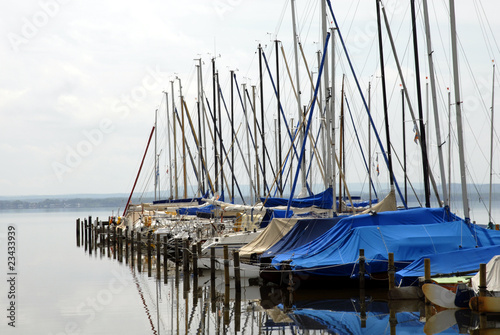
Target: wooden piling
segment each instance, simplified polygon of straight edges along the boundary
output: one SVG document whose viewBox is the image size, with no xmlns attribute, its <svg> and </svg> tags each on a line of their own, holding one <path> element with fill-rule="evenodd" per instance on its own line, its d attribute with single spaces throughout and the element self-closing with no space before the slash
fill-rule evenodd
<svg viewBox="0 0 500 335">
<path fill-rule="evenodd" d="M 395 272 L 394 259 L 394 255 L 393 253 L 389 253 L 388 256 L 388 275 L 389 285 L 389 289 L 393 289 L 395 286 L 395 281 L 394 276 Z"/>
<path fill-rule="evenodd" d="M 485 297 L 486 295 L 487 286 L 486 275 L 486 264 L 484 263 L 480 263 L 480 267 L 479 274 L 480 272 L 479 289 L 479 296 L 481 297 Z"/>
<path fill-rule="evenodd" d="M 229 306 L 229 301 L 230 285 L 229 264 L 229 257 L 228 246 L 224 245 L 223 249 L 224 263 L 224 274 L 225 288 L 224 303 L 225 309 L 227 308 L 228 310 Z"/>
<path fill-rule="evenodd" d="M 427 284 L 431 283 L 431 265 L 430 260 L 429 258 L 425 258 L 424 261 L 424 283 Z M 430 316 L 430 308 L 427 307 L 429 307 L 431 303 L 429 299 L 426 297 L 425 296 L 426 312 L 426 319 L 429 313 Z"/>
<path fill-rule="evenodd" d="M 83 245 L 84 243 L 84 220 L 80 220 L 79 223 L 80 221 L 80 226 L 81 238 L 80 245 Z"/>
<path fill-rule="evenodd" d="M 210 249 L 210 253 L 211 273 L 211 309 L 212 313 L 216 313 L 216 297 L 215 278 L 216 278 L 215 273 L 216 264 L 215 251 L 215 247 L 212 246 Z"/>
<path fill-rule="evenodd" d="M 88 246 L 88 234 L 87 223 L 87 219 L 84 219 L 84 227 L 83 231 L 84 239 L 84 243 L 85 251 L 87 250 Z"/>
<path fill-rule="evenodd" d="M 359 249 L 359 287 L 360 289 L 364 289 L 365 287 L 365 262 L 364 249 Z"/>
<path fill-rule="evenodd" d="M 88 239 L 89 245 L 88 249 L 89 251 L 89 255 L 92 255 L 93 243 L 92 244 L 93 238 L 93 224 L 91 223 L 89 223 L 88 228 Z"/>
<path fill-rule="evenodd" d="M 151 232 L 148 232 L 147 243 L 147 251 L 148 273 L 148 277 L 151 277 L 152 273 L 152 251 L 151 242 L 152 244 L 151 237 Z"/>
<path fill-rule="evenodd" d="M 179 257 L 179 240 L 175 239 L 177 240 L 174 240 L 175 256 L 175 262 L 176 266 L 178 265 L 180 260 Z"/>
<path fill-rule="evenodd" d="M 156 234 L 156 242 L 155 246 L 156 250 L 156 258 L 157 262 L 156 265 L 156 269 L 157 279 L 161 279 L 161 244 L 160 235 L 158 234 Z"/>
<path fill-rule="evenodd" d="M 80 219 L 78 219 L 80 218 L 76 219 L 76 235 L 77 247 L 80 247 Z"/>
<path fill-rule="evenodd" d="M 167 236 L 164 236 L 163 239 L 163 264 L 164 280 L 164 284 L 167 284 L 168 282 L 168 255 L 167 240 Z"/>
<path fill-rule="evenodd" d="M 110 234 L 110 224 L 107 225 L 106 245 L 107 243 L 107 253 L 109 259 L 111 257 L 110 252 L 110 237 L 111 239 Z"/>
<path fill-rule="evenodd" d="M 188 240 L 185 240 L 183 243 L 182 255 L 183 257 L 183 271 L 188 271 L 189 267 L 189 244 Z"/>
<path fill-rule="evenodd" d="M 112 240 L 113 252 L 113 259 L 117 260 L 117 227 L 115 226 L 113 226 Z"/>
<path fill-rule="evenodd" d="M 430 260 L 429 258 L 425 258 L 424 261 L 424 277 L 425 283 L 430 283 L 431 281 L 431 265 Z"/>
<path fill-rule="evenodd" d="M 236 292 L 241 292 L 241 283 L 240 264 L 240 260 L 239 253 L 238 251 L 234 251 L 233 254 L 234 269 L 235 279 L 235 286 Z"/>
<path fill-rule="evenodd" d="M 131 229 L 130 236 L 130 252 L 131 266 L 134 267 L 134 262 L 135 264 L 134 257 L 134 252 L 136 248 L 134 248 L 134 236 L 135 232 L 132 230 Z"/>
<path fill-rule="evenodd" d="M 125 230 L 125 236 L 124 240 L 125 244 L 125 261 L 127 265 L 129 262 L 129 240 L 128 231 L 128 227 L 126 227 Z"/>
<path fill-rule="evenodd" d="M 197 244 L 193 244 L 192 247 L 192 263 L 193 275 L 194 277 L 198 277 L 198 264 L 197 266 L 198 258 L 198 253 Z"/>
<path fill-rule="evenodd" d="M 137 247 L 136 245 L 137 253 L 137 264 L 138 272 L 141 272 L 142 266 L 142 235 L 140 231 L 138 232 L 137 233 Z"/>
</svg>

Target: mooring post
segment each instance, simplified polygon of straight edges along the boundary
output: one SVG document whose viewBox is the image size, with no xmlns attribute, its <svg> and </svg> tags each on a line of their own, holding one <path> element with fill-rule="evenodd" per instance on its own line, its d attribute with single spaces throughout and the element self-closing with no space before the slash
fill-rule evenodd
<svg viewBox="0 0 500 335">
<path fill-rule="evenodd" d="M 168 255 L 167 240 L 167 236 L 164 236 L 163 239 L 163 261 L 164 279 L 164 284 L 167 284 L 168 282 Z"/>
<path fill-rule="evenodd" d="M 93 225 L 90 221 L 89 224 L 88 228 L 89 232 L 88 231 L 89 236 L 88 243 L 89 241 L 89 246 L 88 251 L 89 249 L 89 255 L 92 255 L 93 243 L 92 245 L 93 237 Z"/>
<path fill-rule="evenodd" d="M 190 241 L 186 240 L 184 241 L 183 242 L 183 247 L 182 251 L 183 259 L 183 270 L 184 272 L 188 271 L 189 267 L 189 242 Z"/>
<path fill-rule="evenodd" d="M 192 261 L 193 275 L 194 277 L 198 277 L 198 264 L 197 266 L 198 258 L 198 253 L 197 246 L 198 245 L 194 244 L 192 246 Z"/>
<path fill-rule="evenodd" d="M 131 230 L 130 233 L 130 248 L 131 248 L 130 252 L 131 266 L 133 267 L 135 262 L 134 261 L 134 250 L 135 252 L 134 243 L 134 234 L 135 234 L 134 230 Z"/>
<path fill-rule="evenodd" d="M 175 256 L 175 261 L 176 267 L 179 263 L 179 240 L 177 239 L 174 240 Z"/>
<path fill-rule="evenodd" d="M 388 256 L 388 275 L 389 285 L 389 289 L 393 289 L 395 286 L 395 280 L 394 276 L 395 274 L 394 255 L 393 253 L 389 253 Z"/>
<path fill-rule="evenodd" d="M 156 256 L 157 264 L 156 262 L 157 272 L 156 270 L 157 275 L 157 279 L 160 279 L 161 277 L 161 242 L 160 238 L 161 238 L 159 234 L 156 234 L 156 246 L 155 244 L 156 252 Z"/>
<path fill-rule="evenodd" d="M 364 249 L 359 249 L 359 285 L 360 289 L 364 289 L 365 287 L 365 262 Z"/>
<path fill-rule="evenodd" d="M 80 247 L 80 219 L 78 219 L 80 218 L 76 219 L 76 233 L 77 247 Z"/>
<path fill-rule="evenodd" d="M 152 259 L 151 261 L 152 256 L 151 243 L 152 245 L 151 236 L 151 232 L 148 232 L 147 243 L 147 251 L 148 273 L 148 277 L 151 277 L 152 273 Z"/>
<path fill-rule="evenodd" d="M 113 236 L 112 240 L 113 246 L 113 259 L 117 260 L 117 227 L 115 226 L 113 226 Z"/>
<path fill-rule="evenodd" d="M 210 249 L 211 277 L 211 309 L 212 313 L 216 313 L 216 297 L 215 278 L 216 278 L 215 273 L 216 264 L 215 251 L 215 247 L 212 246 Z"/>
<path fill-rule="evenodd" d="M 480 263 L 480 268 L 479 272 L 480 274 L 479 292 L 479 296 L 481 297 L 485 297 L 486 295 L 487 286 L 486 273 L 486 264 L 484 263 Z"/>
<path fill-rule="evenodd" d="M 234 269 L 235 281 L 235 286 L 236 292 L 240 291 L 241 293 L 241 283 L 240 264 L 240 260 L 239 253 L 238 251 L 234 251 L 233 254 Z"/>
<path fill-rule="evenodd" d="M 224 245 L 223 249 L 224 263 L 224 277 L 225 285 L 224 306 L 224 310 L 229 309 L 229 300 L 230 288 L 229 259 L 229 255 L 228 246 Z"/>
<path fill-rule="evenodd" d="M 128 243 L 129 245 L 128 227 L 125 227 L 125 239 L 124 237 L 125 245 L 125 261 L 127 265 L 130 262 L 128 261 L 129 255 L 129 248 Z"/>
<path fill-rule="evenodd" d="M 137 262 L 138 272 L 141 272 L 142 264 L 142 235 L 140 231 L 138 232 L 137 233 Z"/>
<path fill-rule="evenodd" d="M 107 227 L 106 241 L 107 249 L 107 253 L 109 259 L 110 257 L 110 224 L 108 224 Z"/>
</svg>

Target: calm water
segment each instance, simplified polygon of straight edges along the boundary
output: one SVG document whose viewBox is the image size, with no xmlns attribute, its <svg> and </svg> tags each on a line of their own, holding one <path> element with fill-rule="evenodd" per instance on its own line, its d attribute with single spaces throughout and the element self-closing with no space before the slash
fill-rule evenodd
<svg viewBox="0 0 500 335">
<path fill-rule="evenodd" d="M 241 300 L 237 300 L 232 288 L 228 308 L 224 308 L 224 284 L 218 275 L 216 301 L 211 299 L 209 278 L 201 276 L 198 281 L 198 288 L 193 290 L 193 277 L 189 278 L 190 291 L 186 291 L 181 273 L 176 280 L 175 271 L 171 271 L 167 283 L 155 280 L 155 271 L 151 277 L 128 265 L 99 252 L 89 255 L 84 248 L 76 246 L 75 219 L 87 217 L 107 217 L 112 211 L 83 209 L 79 211 L 52 210 L 46 211 L 0 211 L 0 242 L 2 253 L 0 263 L 3 275 L 0 287 L 0 303 L 3 313 L 0 328 L 0 334 L 206 334 L 321 334 L 338 333 L 345 334 L 391 334 L 391 329 L 398 334 L 423 334 L 425 323 L 425 308 L 413 301 L 390 305 L 384 300 L 385 292 L 367 292 L 364 302 L 360 301 L 360 292 L 349 292 L 344 290 L 314 291 L 300 290 L 291 295 L 285 290 L 245 285 L 241 295 Z M 8 228 L 12 224 L 16 230 L 15 299 L 9 298 L 7 258 L 7 246 Z M 459 326 L 455 324 L 455 316 L 448 313 L 439 320 L 445 333 L 459 334 Z M 9 305 L 13 300 L 15 304 L 15 328 L 8 326 Z"/>
</svg>

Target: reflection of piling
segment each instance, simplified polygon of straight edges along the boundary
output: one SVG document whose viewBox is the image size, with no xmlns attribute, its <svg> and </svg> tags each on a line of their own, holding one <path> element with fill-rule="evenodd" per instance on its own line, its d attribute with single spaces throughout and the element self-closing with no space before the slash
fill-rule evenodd
<svg viewBox="0 0 500 335">
<path fill-rule="evenodd" d="M 395 310 L 394 309 L 390 309 L 389 324 L 390 322 L 390 334 L 392 335 L 396 335 L 396 327 L 398 323 Z"/>
<path fill-rule="evenodd" d="M 224 263 L 224 272 L 225 292 L 225 296 L 224 303 L 225 307 L 229 308 L 229 296 L 230 286 L 229 265 L 229 257 L 228 246 L 224 245 L 223 249 Z"/>
</svg>

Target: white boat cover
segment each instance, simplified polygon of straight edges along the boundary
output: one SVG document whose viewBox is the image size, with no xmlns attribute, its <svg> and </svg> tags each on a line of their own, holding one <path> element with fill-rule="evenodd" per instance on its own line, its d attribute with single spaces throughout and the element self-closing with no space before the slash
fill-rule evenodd
<svg viewBox="0 0 500 335">
<path fill-rule="evenodd" d="M 496 255 L 486 264 L 486 286 L 488 291 L 500 292 L 500 255 Z M 480 273 L 479 275 L 479 271 L 475 276 L 471 278 L 471 282 L 473 289 L 477 292 L 479 292 L 479 280 Z"/>
</svg>

